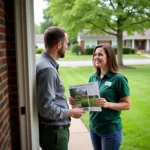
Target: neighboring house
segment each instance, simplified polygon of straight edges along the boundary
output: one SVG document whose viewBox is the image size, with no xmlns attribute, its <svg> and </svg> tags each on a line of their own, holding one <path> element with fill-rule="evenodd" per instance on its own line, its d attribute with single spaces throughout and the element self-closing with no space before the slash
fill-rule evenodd
<svg viewBox="0 0 150 150">
<path fill-rule="evenodd" d="M 104 43 L 111 44 L 112 46 L 116 46 L 117 45 L 116 36 L 110 35 L 99 35 L 93 34 L 79 33 L 78 36 L 78 40 L 77 38 L 78 44 L 83 48 L 81 49 L 92 48 L 96 46 L 96 45 Z"/>
<path fill-rule="evenodd" d="M 92 48 L 96 46 L 98 44 L 106 43 L 111 45 L 114 46 L 112 47 L 117 46 L 117 41 L 116 36 L 106 34 L 104 35 L 88 34 L 87 35 L 84 31 L 84 33 L 79 33 L 78 36 L 78 43 L 82 48 L 84 50 L 87 48 Z M 143 50 L 150 51 L 150 29 L 148 30 L 146 30 L 144 34 L 139 34 L 135 32 L 135 33 L 131 35 L 127 35 L 124 31 L 123 36 L 123 46 L 128 46 L 136 49 L 137 50 Z"/>
<path fill-rule="evenodd" d="M 123 38 L 125 46 L 128 46 L 136 49 L 137 50 L 143 50 L 150 51 L 150 29 L 148 30 L 147 30 L 142 34 L 140 34 L 136 32 L 135 33 L 131 35 L 127 35 L 127 33 L 125 33 L 123 34 Z"/>
<path fill-rule="evenodd" d="M 35 42 L 36 46 L 40 47 L 38 48 L 43 48 L 44 50 L 44 35 L 42 34 L 36 34 L 35 37 Z"/>
<path fill-rule="evenodd" d="M 36 34 L 35 37 L 35 45 L 39 47 L 40 48 L 44 48 L 42 49 L 46 48 L 44 46 L 44 34 Z M 70 49 L 72 47 L 72 43 L 69 43 L 68 47 L 69 46 Z"/>
<path fill-rule="evenodd" d="M 36 79 L 35 66 L 35 50 L 34 33 L 33 0 L 0 0 L 0 150 L 39 150 L 38 128 L 38 124 L 36 97 L 35 83 Z"/>
</svg>

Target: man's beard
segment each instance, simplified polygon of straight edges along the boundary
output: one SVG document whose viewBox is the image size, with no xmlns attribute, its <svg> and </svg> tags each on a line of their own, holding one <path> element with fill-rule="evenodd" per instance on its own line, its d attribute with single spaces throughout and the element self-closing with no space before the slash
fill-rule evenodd
<svg viewBox="0 0 150 150">
<path fill-rule="evenodd" d="M 65 52 L 63 51 L 64 47 L 62 47 L 58 52 L 58 54 L 60 58 L 64 58 L 65 56 Z"/>
</svg>

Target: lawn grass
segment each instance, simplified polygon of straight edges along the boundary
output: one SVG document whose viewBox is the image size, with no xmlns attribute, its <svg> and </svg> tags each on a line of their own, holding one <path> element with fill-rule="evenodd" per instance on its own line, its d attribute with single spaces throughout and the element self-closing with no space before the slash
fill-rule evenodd
<svg viewBox="0 0 150 150">
<path fill-rule="evenodd" d="M 123 59 L 147 59 L 149 58 L 142 55 L 132 54 L 124 54 L 123 57 Z"/>
<path fill-rule="evenodd" d="M 72 61 L 81 60 L 92 60 L 92 55 L 80 55 L 72 54 L 71 50 L 67 50 L 65 54 L 65 58 L 60 58 L 59 61 L 69 61 L 74 60 Z M 123 55 L 123 59 L 149 59 L 146 57 L 141 55 L 133 54 L 125 54 L 127 55 Z M 36 54 L 36 58 L 37 58 L 42 54 Z"/>
<path fill-rule="evenodd" d="M 136 68 L 134 69 L 127 69 L 121 70 L 121 74 L 122 72 L 128 79 L 131 92 L 131 109 L 128 111 L 122 111 L 123 129 L 124 133 L 122 147 L 121 145 L 121 150 L 149 150 L 150 148 L 150 127 L 149 129 L 150 123 L 150 93 L 150 65 L 137 65 L 132 67 Z M 65 84 L 66 91 L 66 95 L 68 98 L 68 86 L 71 85 L 87 83 L 90 75 L 93 73 L 93 67 L 85 67 L 69 68 L 64 67 L 66 68 L 60 68 L 60 70 L 59 70 L 62 80 Z M 87 127 L 88 129 L 89 119 L 89 114 L 87 113 L 80 119 L 82 119 L 84 123 Z"/>
</svg>

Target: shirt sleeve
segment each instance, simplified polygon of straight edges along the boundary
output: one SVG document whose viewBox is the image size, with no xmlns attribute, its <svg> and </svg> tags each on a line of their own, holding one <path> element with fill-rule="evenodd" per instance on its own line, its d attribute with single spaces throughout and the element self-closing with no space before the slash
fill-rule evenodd
<svg viewBox="0 0 150 150">
<path fill-rule="evenodd" d="M 62 108 L 56 104 L 55 105 L 55 100 L 57 85 L 57 73 L 51 68 L 46 68 L 41 70 L 40 70 L 37 77 L 37 85 L 38 103 L 38 108 L 39 112 L 42 117 L 47 118 L 53 120 L 57 120 L 69 117 L 69 110 L 67 109 Z"/>
<path fill-rule="evenodd" d="M 128 81 L 126 77 L 122 76 L 118 77 L 117 81 L 116 85 L 117 83 L 117 87 L 116 91 L 117 89 L 117 95 L 120 97 L 118 98 L 122 98 L 130 95 L 130 90 L 128 85 Z"/>
<path fill-rule="evenodd" d="M 94 80 L 93 81 L 94 76 L 93 78 L 94 74 L 92 74 L 89 78 L 88 82 L 93 82 Z"/>
<path fill-rule="evenodd" d="M 88 81 L 89 82 L 93 82 L 91 80 L 91 76 Z"/>
</svg>

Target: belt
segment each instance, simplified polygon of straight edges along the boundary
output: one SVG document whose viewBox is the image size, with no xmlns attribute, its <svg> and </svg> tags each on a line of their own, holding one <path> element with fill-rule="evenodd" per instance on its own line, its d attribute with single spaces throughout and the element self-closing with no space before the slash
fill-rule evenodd
<svg viewBox="0 0 150 150">
<path fill-rule="evenodd" d="M 68 125 L 47 125 L 46 128 L 48 128 L 52 130 L 57 130 L 64 129 L 68 129 L 70 126 L 70 124 L 66 124 Z"/>
</svg>

